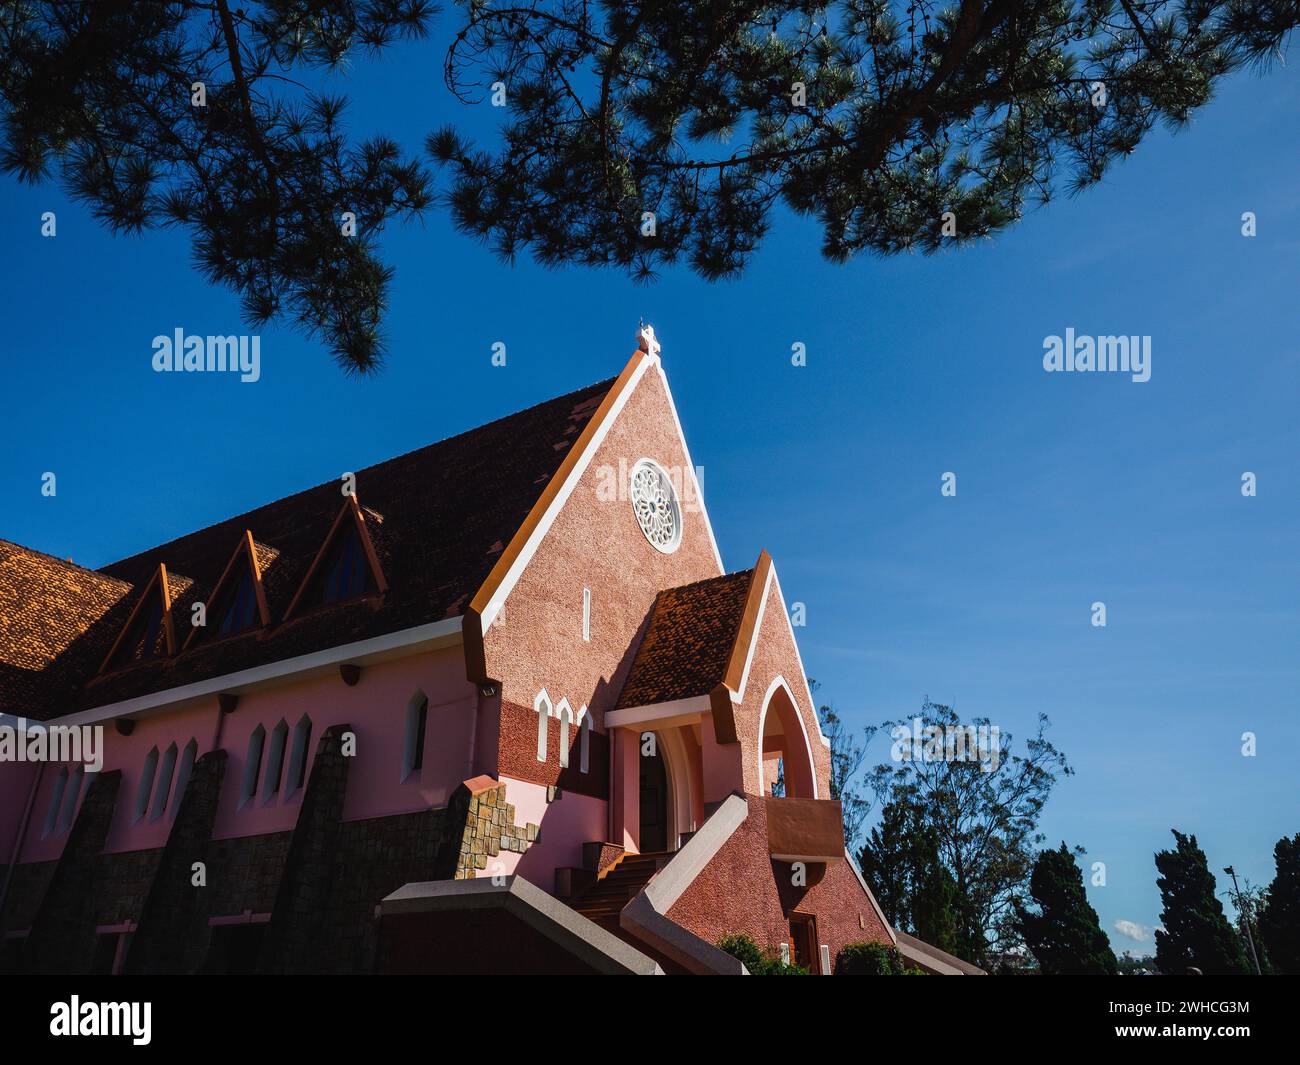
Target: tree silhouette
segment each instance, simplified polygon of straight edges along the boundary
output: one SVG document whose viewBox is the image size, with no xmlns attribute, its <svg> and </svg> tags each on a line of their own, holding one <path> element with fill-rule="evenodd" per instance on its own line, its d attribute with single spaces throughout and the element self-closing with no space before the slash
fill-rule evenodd
<svg viewBox="0 0 1300 1065">
<path fill-rule="evenodd" d="M 1019 220 L 1027 203 L 1095 183 L 1160 121 L 1179 126 L 1208 99 L 1218 78 L 1276 53 L 1300 17 L 1300 4 L 1153 0 L 837 0 L 823 3 L 672 0 L 631 4 L 577 0 L 465 3 L 466 20 L 446 62 L 446 81 L 467 102 L 503 86 L 510 100 L 501 148 L 479 150 L 449 127 L 428 139 L 432 155 L 452 170 L 451 205 L 457 222 L 508 258 L 527 247 L 541 262 L 616 265 L 644 278 L 679 258 L 710 280 L 738 274 L 759 246 L 778 203 L 819 220 L 825 255 L 839 262 L 864 249 L 885 254 L 982 238 Z"/>
<path fill-rule="evenodd" d="M 1082 872 L 1069 848 L 1063 841 L 1059 849 L 1041 851 L 1036 860 L 1030 880 L 1030 895 L 1038 907 L 1039 913 L 1030 912 L 1020 901 L 1016 903 L 1017 922 L 1024 940 L 1039 963 L 1041 971 L 1046 975 L 1065 974 L 1118 975 L 1116 958 L 1100 925 L 1096 912 L 1087 899 Z"/>
<path fill-rule="evenodd" d="M 541 262 L 613 265 L 643 279 L 680 260 L 710 280 L 739 273 L 760 244 L 779 203 L 820 221 L 824 254 L 839 262 L 859 251 L 931 250 L 993 234 L 1019 219 L 1028 204 L 1097 182 L 1113 161 L 1134 150 L 1156 122 L 1183 124 L 1225 74 L 1279 53 L 1300 16 L 1300 0 L 850 0 L 744 3 L 733 0 L 461 0 L 445 65 L 447 84 L 462 101 L 500 95 L 506 106 L 500 144 L 477 148 L 451 125 L 429 134 L 426 148 L 445 173 L 441 196 L 458 226 L 509 259 L 526 248 Z M 191 230 L 196 265 L 213 281 L 236 291 L 251 324 L 284 319 L 322 340 L 346 370 L 372 371 L 383 356 L 381 325 L 393 271 L 379 258 L 376 239 L 387 221 L 420 215 L 435 199 L 431 174 L 383 135 L 353 142 L 343 126 L 343 99 L 314 93 L 296 79 L 427 34 L 436 10 L 428 0 L 176 0 L 0 0 L 0 169 L 30 183 L 55 178 L 116 233 L 173 225 Z"/>
<path fill-rule="evenodd" d="M 1215 879 L 1209 870 L 1207 860 L 1194 837 L 1172 830 L 1176 840 L 1175 850 L 1156 852 L 1155 862 L 1160 875 L 1157 881 L 1162 901 L 1161 928 L 1156 931 L 1156 960 L 1164 974 L 1180 975 L 1193 966 L 1205 974 L 1243 974 L 1250 971 L 1241 942 L 1225 917 L 1222 905 L 1215 893 Z"/>
<path fill-rule="evenodd" d="M 1268 889 L 1265 903 L 1259 917 L 1258 926 L 1270 962 L 1277 971 L 1287 974 L 1300 975 L 1300 833 L 1291 838 L 1283 837 L 1275 846 L 1276 875 Z"/>
<path fill-rule="evenodd" d="M 69 193 L 114 232 L 136 233 L 154 226 L 179 225 L 192 230 L 195 265 L 211 280 L 236 291 L 253 327 L 282 316 L 323 340 L 344 369 L 366 371 L 376 366 L 382 354 L 380 325 L 392 272 L 376 254 L 375 237 L 387 219 L 416 214 L 430 203 L 429 177 L 417 162 L 403 159 L 396 143 L 381 137 L 351 145 L 342 128 L 343 101 L 305 91 L 288 77 L 298 68 L 335 67 L 360 48 L 378 52 L 398 38 L 423 35 L 433 8 L 421 0 L 364 3 L 271 2 L 233 6 L 226 0 L 172 3 L 103 0 L 85 3 L 0 3 L 0 169 L 33 184 L 58 174 Z M 355 236 L 345 233 L 345 211 L 355 216 Z"/>
</svg>

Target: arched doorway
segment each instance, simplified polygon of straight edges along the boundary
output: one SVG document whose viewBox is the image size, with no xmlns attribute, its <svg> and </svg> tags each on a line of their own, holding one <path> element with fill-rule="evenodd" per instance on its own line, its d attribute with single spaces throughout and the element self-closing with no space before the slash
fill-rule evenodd
<svg viewBox="0 0 1300 1065">
<path fill-rule="evenodd" d="M 640 773 L 640 851 L 644 853 L 661 852 L 669 849 L 669 780 L 659 735 L 652 733 L 654 744 L 647 744 L 643 738 L 639 761 Z"/>
<path fill-rule="evenodd" d="M 758 761 L 760 794 L 771 795 L 779 770 L 784 781 L 784 796 L 798 798 L 817 798 L 816 775 L 807 733 L 792 694 L 782 678 L 778 677 L 769 689 L 760 721 Z"/>
</svg>

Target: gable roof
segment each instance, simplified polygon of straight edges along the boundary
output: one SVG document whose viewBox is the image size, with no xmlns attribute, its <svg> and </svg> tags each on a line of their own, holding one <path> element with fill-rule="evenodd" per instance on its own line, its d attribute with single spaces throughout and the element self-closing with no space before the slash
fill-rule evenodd
<svg viewBox="0 0 1300 1065">
<path fill-rule="evenodd" d="M 340 480 L 330 481 L 90 572 L 9 544 L 19 561 L 8 578 L 0 577 L 0 618 L 13 618 L 0 626 L 0 711 L 34 717 L 56 716 L 164 690 L 280 660 L 461 615 L 615 382 L 609 379 L 355 473 L 357 498 L 388 588 L 385 594 L 298 612 L 285 622 L 284 613 L 339 514 L 343 499 Z M 157 659 L 99 677 L 94 676 L 151 576 L 166 565 L 180 644 L 188 634 L 191 603 L 207 598 L 230 560 L 231 547 L 247 529 L 254 538 L 273 624 L 269 630 L 253 629 L 221 640 L 199 641 L 173 658 Z M 56 615 L 65 635 L 42 642 L 43 616 Z M 89 641 L 98 647 L 98 659 L 79 648 Z"/>
<path fill-rule="evenodd" d="M 649 705 L 709 694 L 724 679 L 742 628 L 755 569 L 749 569 L 661 591 L 652 608 L 650 620 L 617 703 L 617 709 Z"/>
<path fill-rule="evenodd" d="M 42 719 L 53 713 L 46 691 L 65 677 L 66 668 L 74 662 L 93 672 L 104 659 L 125 622 L 134 602 L 131 584 L 5 540 L 0 540 L 0 712 Z"/>
</svg>

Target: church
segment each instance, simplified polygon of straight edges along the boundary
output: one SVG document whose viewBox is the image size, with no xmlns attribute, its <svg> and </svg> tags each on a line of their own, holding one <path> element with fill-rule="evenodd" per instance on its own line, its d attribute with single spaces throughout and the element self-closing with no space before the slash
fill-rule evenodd
<svg viewBox="0 0 1300 1065">
<path fill-rule="evenodd" d="M 744 934 L 763 951 L 819 975 L 834 975 L 846 946 L 874 942 L 897 946 L 909 964 L 940 975 L 981 971 L 892 928 L 845 848 L 839 804 L 831 793 L 831 749 L 821 730 L 775 563 L 765 551 L 744 570 L 725 571 L 652 329 L 616 377 L 315 487 L 93 571 L 0 539 L 0 726 L 96 730 L 98 761 L 0 763 L 0 971 L 38 973 L 745 974 L 745 966 L 718 943 Z"/>
</svg>

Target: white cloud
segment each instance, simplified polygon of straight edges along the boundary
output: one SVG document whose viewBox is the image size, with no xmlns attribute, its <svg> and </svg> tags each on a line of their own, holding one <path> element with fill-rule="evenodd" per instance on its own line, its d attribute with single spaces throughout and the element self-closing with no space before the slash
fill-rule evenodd
<svg viewBox="0 0 1300 1065">
<path fill-rule="evenodd" d="M 1148 942 L 1152 929 L 1134 922 L 1123 919 L 1114 921 L 1113 928 L 1120 935 L 1140 943 Z"/>
</svg>

